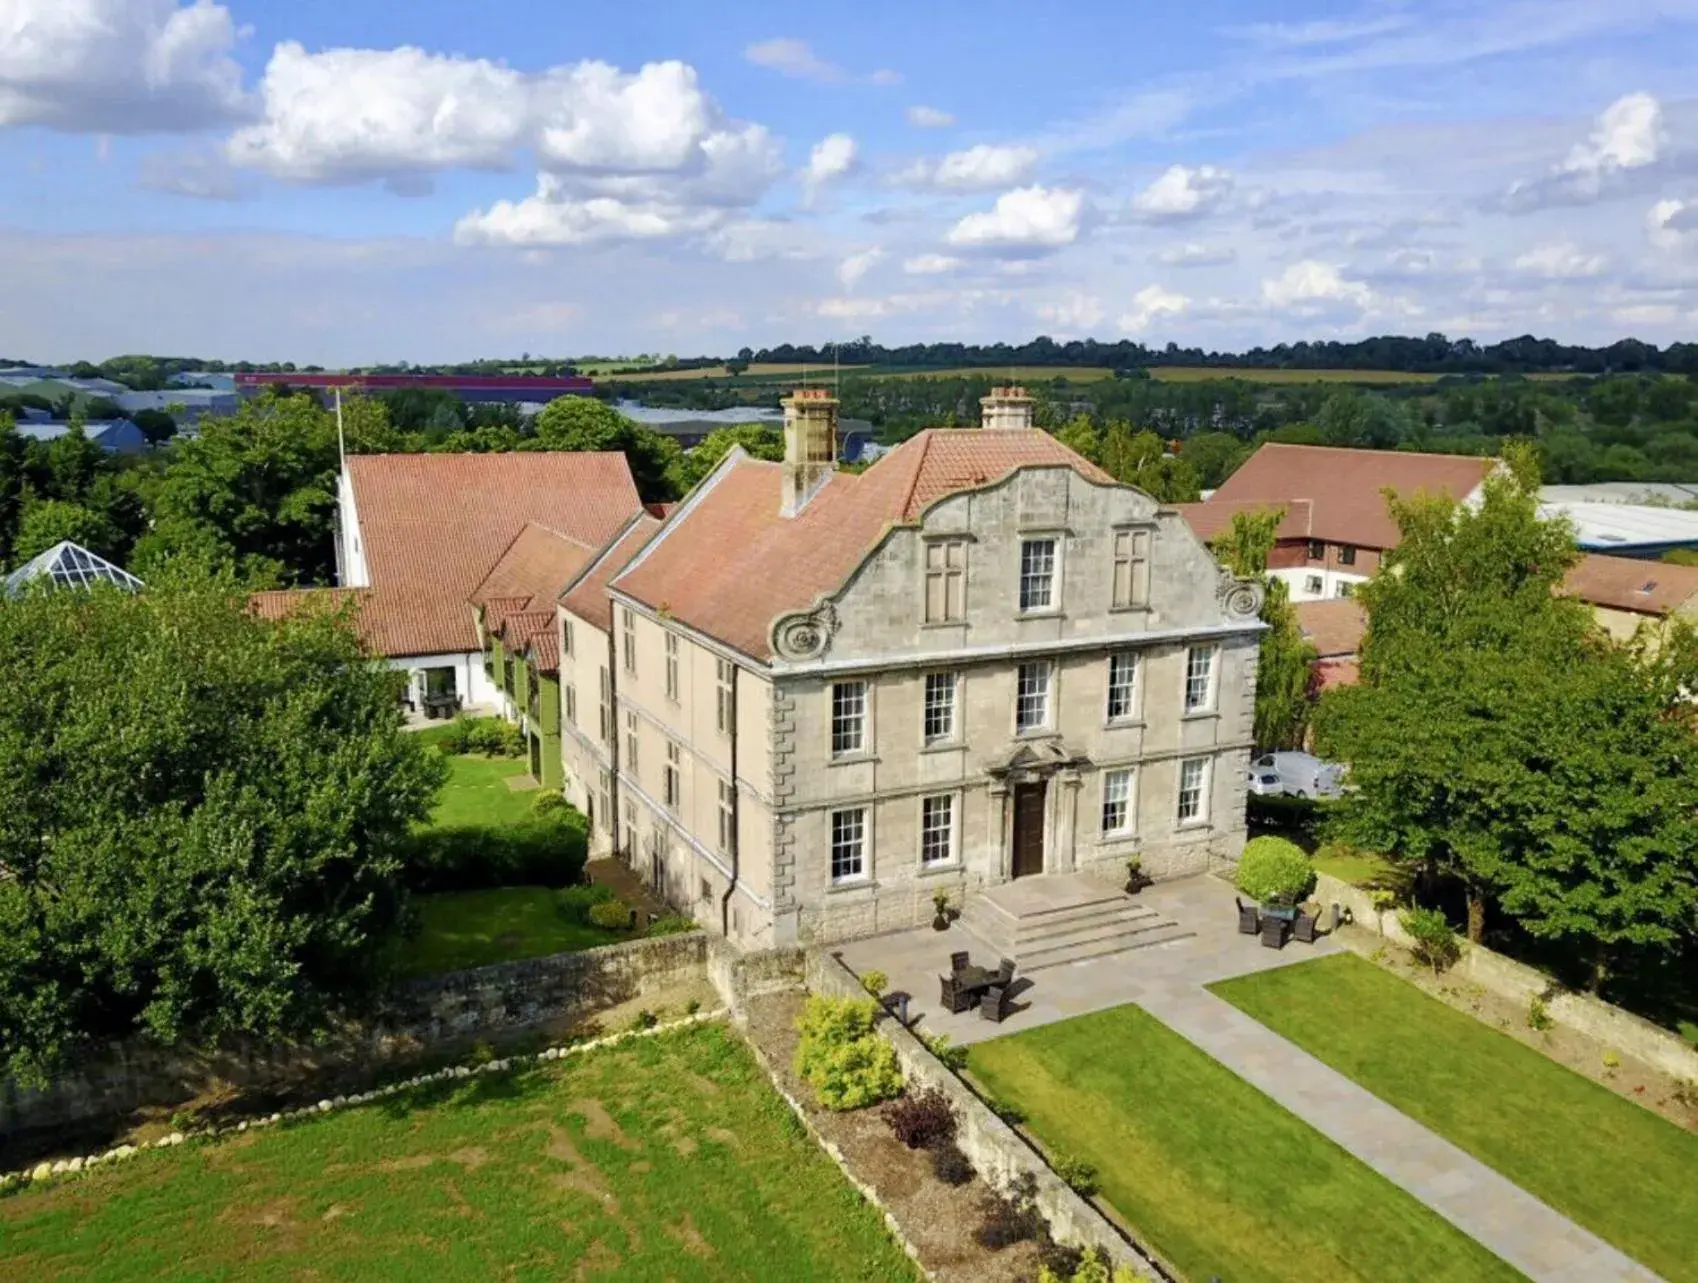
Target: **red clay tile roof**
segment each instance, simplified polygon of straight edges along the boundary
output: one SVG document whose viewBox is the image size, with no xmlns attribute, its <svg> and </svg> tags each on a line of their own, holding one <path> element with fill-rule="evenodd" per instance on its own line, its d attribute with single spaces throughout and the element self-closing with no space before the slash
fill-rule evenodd
<svg viewBox="0 0 1698 1283">
<path fill-rule="evenodd" d="M 441 625 L 443 610 L 441 601 L 386 590 L 311 588 L 257 592 L 250 596 L 249 608 L 262 618 L 277 620 L 310 610 L 335 610 L 350 600 L 355 603 L 353 621 L 362 642 L 373 654 L 389 656 L 437 652 L 418 652 L 408 649 L 413 639 Z M 469 609 L 461 602 L 457 611 L 463 616 Z"/>
<path fill-rule="evenodd" d="M 1679 609 L 1698 595 L 1698 568 L 1663 562 L 1587 554 L 1569 572 L 1564 581 L 1564 591 L 1592 605 L 1649 615 L 1664 616 Z"/>
<path fill-rule="evenodd" d="M 951 493 L 996 482 L 1025 466 L 1066 466 L 1093 480 L 1114 485 L 1113 478 L 1040 430 L 926 429 L 860 474 L 834 473 L 795 518 L 780 516 L 782 465 L 743 457 L 728 465 L 674 514 L 663 532 L 611 586 L 757 659 L 770 659 L 769 628 L 777 615 L 809 607 L 819 595 L 836 590 L 892 525 L 914 523 L 927 506 Z"/>
<path fill-rule="evenodd" d="M 596 549 L 533 521 L 525 525 L 469 598 L 473 604 L 485 605 L 505 599 L 521 600 L 527 607 L 543 602 L 552 604 L 558 594 L 594 557 Z"/>
<path fill-rule="evenodd" d="M 348 464 L 372 588 L 388 600 L 403 599 L 409 603 L 374 646 L 379 653 L 396 656 L 476 651 L 478 644 L 468 600 L 529 523 L 537 523 L 589 549 L 601 547 L 641 506 L 625 457 L 614 453 L 517 452 L 501 454 L 425 454 L 352 456 Z"/>
<path fill-rule="evenodd" d="M 1361 605 L 1352 598 L 1335 598 L 1324 600 L 1293 603 L 1293 607 L 1302 635 L 1315 646 L 1319 658 L 1327 659 L 1357 655 L 1366 629 L 1366 615 Z"/>
<path fill-rule="evenodd" d="M 552 609 L 544 610 L 526 610 L 509 615 L 500 628 L 500 637 L 510 652 L 522 652 L 538 633 L 552 630 L 556 616 Z"/>
<path fill-rule="evenodd" d="M 1406 498 L 1421 490 L 1461 500 L 1476 488 L 1497 464 L 1489 458 L 1269 443 L 1260 447 L 1214 494 L 1207 503 L 1266 503 L 1308 499 L 1312 505 L 1311 535 L 1318 539 L 1378 549 L 1395 548 L 1399 535 L 1387 511 L 1383 490 L 1389 488 Z"/>
<path fill-rule="evenodd" d="M 535 633 L 530 642 L 530 652 L 540 673 L 553 675 L 558 674 L 560 665 L 559 642 L 559 631 L 551 622 L 550 626 Z"/>
<path fill-rule="evenodd" d="M 1240 511 L 1263 511 L 1283 507 L 1283 514 L 1275 536 L 1281 540 L 1306 538 L 1311 534 L 1312 504 L 1308 499 L 1293 499 L 1282 504 L 1256 500 L 1234 501 L 1215 501 L 1175 504 L 1170 507 L 1181 515 L 1205 544 L 1230 527 L 1233 514 Z"/>
<path fill-rule="evenodd" d="M 608 633 L 612 631 L 612 605 L 607 593 L 608 584 L 623 570 L 661 526 L 662 522 L 646 512 L 631 523 L 623 535 L 572 584 L 560 598 L 561 604 L 572 614 Z"/>
</svg>

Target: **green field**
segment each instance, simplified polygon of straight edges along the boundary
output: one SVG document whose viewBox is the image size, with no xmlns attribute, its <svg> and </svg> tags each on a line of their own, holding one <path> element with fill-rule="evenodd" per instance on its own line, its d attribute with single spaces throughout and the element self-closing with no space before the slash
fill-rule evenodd
<svg viewBox="0 0 1698 1283">
<path fill-rule="evenodd" d="M 522 886 L 430 894 L 419 896 L 420 932 L 403 948 L 400 969 L 405 976 L 429 975 L 513 960 L 587 949 L 632 938 L 629 933 L 609 931 L 572 920 L 556 908 L 556 890 L 544 887 Z"/>
<path fill-rule="evenodd" d="M 1102 1194 L 1142 1237 L 1189 1278 L 1275 1283 L 1293 1279 L 1369 1283 L 1468 1283 L 1521 1278 L 1513 1268 L 1136 1006 L 1125 1006 L 973 1045 L 970 1067 L 995 1098 L 1024 1109 L 1034 1133 L 1055 1152 L 1091 1162 L 1099 1170 Z"/>
<path fill-rule="evenodd" d="M 1642 1108 L 1354 955 L 1344 954 L 1216 984 L 1212 991 L 1674 1283 L 1698 1280 L 1698 1138 Z"/>
<path fill-rule="evenodd" d="M 426 1087 L 324 1117 L 219 1142 L 144 1153 L 126 1164 L 0 1200 L 0 1278 L 51 1280 L 465 1280 L 905 1280 L 915 1273 L 872 1209 L 803 1132 L 733 1032 L 712 1024 L 625 1044 L 523 1072 Z"/>
</svg>

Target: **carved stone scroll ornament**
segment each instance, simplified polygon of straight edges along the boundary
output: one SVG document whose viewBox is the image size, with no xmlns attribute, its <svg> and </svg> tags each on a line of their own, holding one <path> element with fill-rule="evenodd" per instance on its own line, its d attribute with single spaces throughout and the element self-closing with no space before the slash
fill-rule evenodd
<svg viewBox="0 0 1698 1283">
<path fill-rule="evenodd" d="M 783 659 L 794 661 L 812 660 L 823 656 L 837 627 L 837 615 L 830 603 L 825 603 L 810 611 L 792 613 L 778 617 L 772 626 L 771 639 L 775 653 Z"/>
<path fill-rule="evenodd" d="M 1231 620 L 1248 620 L 1257 617 L 1265 599 L 1265 587 L 1259 578 L 1239 578 L 1223 567 L 1220 571 L 1217 587 L 1217 597 L 1223 609 Z"/>
</svg>

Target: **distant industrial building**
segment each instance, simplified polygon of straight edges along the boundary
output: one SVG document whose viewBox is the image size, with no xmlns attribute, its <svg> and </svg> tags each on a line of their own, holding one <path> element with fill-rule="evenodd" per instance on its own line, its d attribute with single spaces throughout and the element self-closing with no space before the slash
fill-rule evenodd
<svg viewBox="0 0 1698 1283">
<path fill-rule="evenodd" d="M 149 442 L 146 435 L 135 423 L 127 419 L 83 423 L 83 431 L 90 441 L 109 453 L 126 454 L 138 454 L 147 450 Z M 16 425 L 19 436 L 45 443 L 61 438 L 70 432 L 71 424 L 64 422 L 26 422 Z"/>
<path fill-rule="evenodd" d="M 1611 501 L 1551 502 L 1541 490 L 1541 513 L 1546 516 L 1565 516 L 1574 524 L 1578 546 L 1588 552 L 1606 553 L 1613 556 L 1654 560 L 1675 549 L 1698 549 L 1698 512 L 1680 508 Z"/>
<path fill-rule="evenodd" d="M 255 396 L 268 387 L 281 386 L 332 395 L 336 390 L 374 392 L 414 389 L 445 391 L 471 403 L 499 403 L 546 402 L 566 395 L 593 395 L 594 381 L 584 376 L 487 375 L 483 376 L 412 374 L 295 373 L 238 373 L 235 377 L 236 391 L 244 396 Z"/>
<path fill-rule="evenodd" d="M 615 404 L 622 415 L 656 432 L 674 439 L 686 450 L 696 446 L 715 430 L 752 424 L 771 426 L 776 431 L 783 429 L 783 412 L 775 407 L 739 406 L 714 411 L 679 408 L 650 407 L 626 399 Z M 869 421 L 854 419 L 840 420 L 838 438 L 841 458 L 846 461 L 869 461 L 882 451 L 865 453 L 877 433 Z"/>
</svg>

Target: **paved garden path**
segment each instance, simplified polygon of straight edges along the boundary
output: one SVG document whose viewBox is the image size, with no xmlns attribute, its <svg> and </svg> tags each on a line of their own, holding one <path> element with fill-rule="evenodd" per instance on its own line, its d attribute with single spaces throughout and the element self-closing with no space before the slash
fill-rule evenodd
<svg viewBox="0 0 1698 1283">
<path fill-rule="evenodd" d="M 1519 1187 L 1247 1015 L 1184 977 L 1151 977 L 1134 999 L 1142 1008 L 1528 1276 L 1543 1283 L 1655 1283 L 1658 1277 Z M 1255 1143 L 1250 1137 L 1221 1137 L 1222 1143 Z"/>
</svg>

